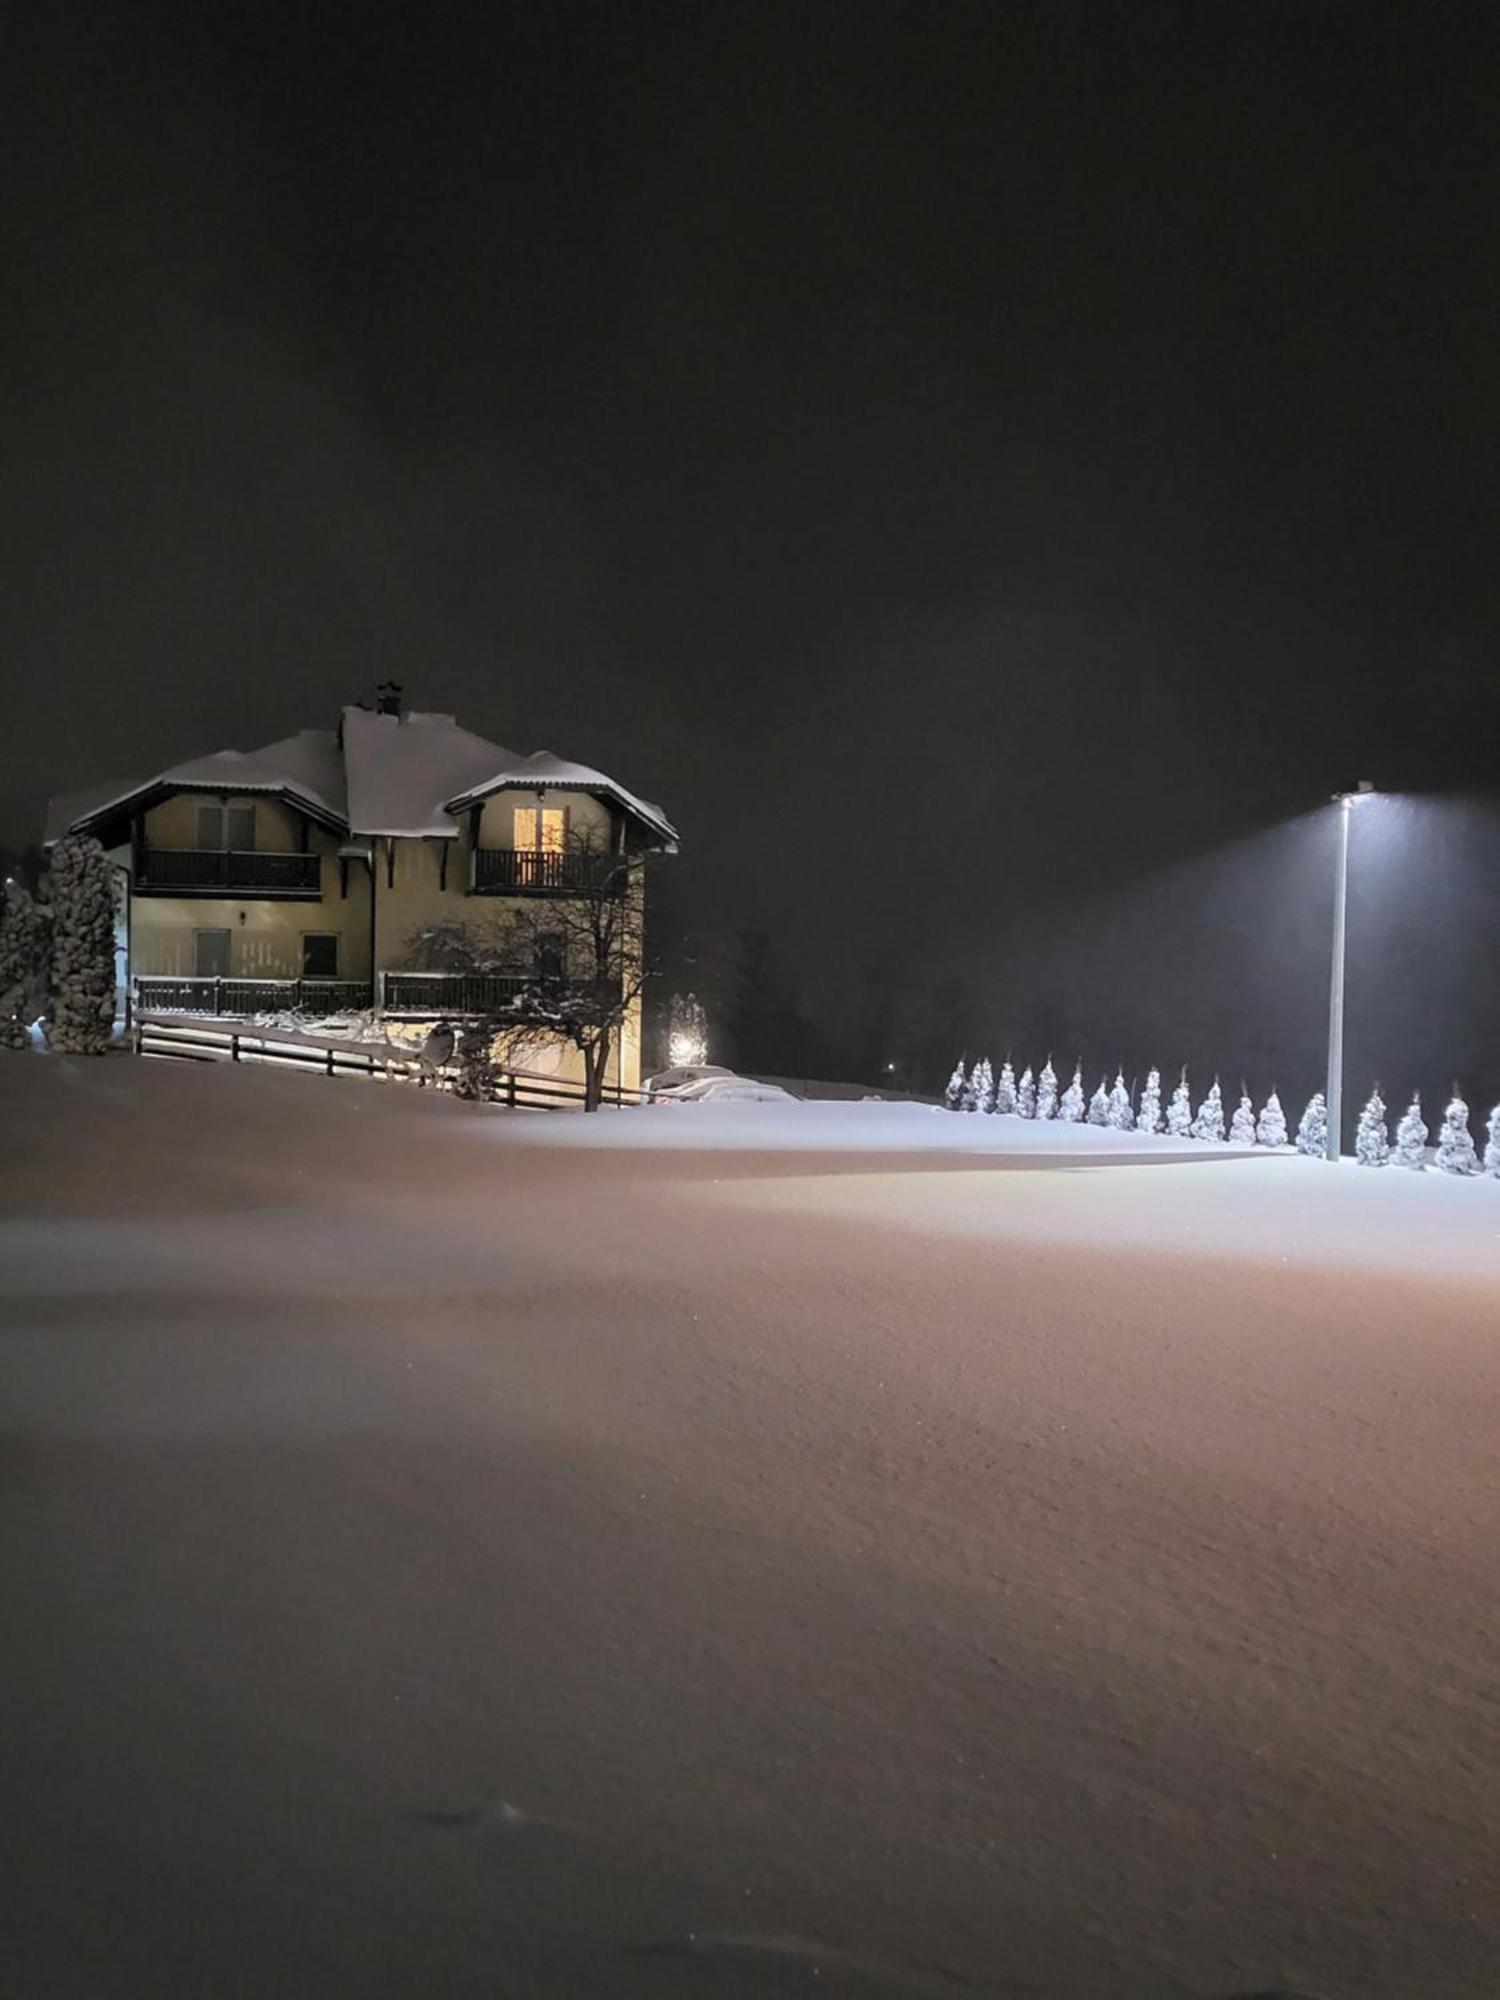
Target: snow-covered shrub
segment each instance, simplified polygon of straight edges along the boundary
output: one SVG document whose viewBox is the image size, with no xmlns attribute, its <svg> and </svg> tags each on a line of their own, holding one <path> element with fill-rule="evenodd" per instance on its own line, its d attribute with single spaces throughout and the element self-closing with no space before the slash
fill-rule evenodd
<svg viewBox="0 0 1500 2000">
<path fill-rule="evenodd" d="M 1483 1159 L 1484 1171 L 1488 1174 L 1500 1177 L 1500 1103 L 1492 1108 L 1487 1121 L 1487 1143 Z"/>
<path fill-rule="evenodd" d="M 685 994 L 674 993 L 670 1001 L 667 1067 L 672 1068 L 706 1065 L 710 1059 L 706 1011 L 693 992 Z"/>
<path fill-rule="evenodd" d="M 1085 1115 L 1086 1102 L 1082 1084 L 1081 1067 L 1076 1065 L 1072 1078 L 1059 1100 L 1056 1114 L 1059 1120 L 1067 1122 L 1082 1122 Z"/>
<path fill-rule="evenodd" d="M 1109 1124 L 1109 1102 L 1108 1081 L 1106 1076 L 1102 1077 L 1099 1085 L 1089 1100 L 1088 1111 L 1088 1122 L 1092 1125 L 1103 1127 Z"/>
<path fill-rule="evenodd" d="M 1132 1130 L 1134 1122 L 1130 1092 L 1125 1085 L 1122 1072 L 1118 1072 L 1108 1098 L 1107 1124 L 1117 1130 Z"/>
<path fill-rule="evenodd" d="M 1147 1080 L 1142 1092 L 1140 1104 L 1135 1123 L 1137 1130 L 1155 1134 L 1162 1130 L 1162 1118 L 1160 1105 L 1161 1081 L 1159 1069 L 1154 1067 L 1149 1070 Z"/>
<path fill-rule="evenodd" d="M 1428 1137 L 1428 1128 L 1422 1117 L 1420 1095 L 1416 1094 L 1398 1124 L 1395 1139 L 1395 1164 L 1419 1171 L 1425 1169 L 1425 1154 Z"/>
<path fill-rule="evenodd" d="M 1026 1066 L 1017 1086 L 1017 1101 L 1016 1108 L 1019 1115 L 1027 1119 L 1034 1119 L 1037 1115 L 1037 1091 L 1031 1068 Z"/>
<path fill-rule="evenodd" d="M 1255 1137 L 1257 1144 L 1275 1148 L 1287 1145 L 1287 1123 L 1277 1093 L 1274 1089 L 1268 1097 L 1256 1123 Z"/>
<path fill-rule="evenodd" d="M 1166 1130 L 1169 1136 L 1180 1138 L 1189 1136 L 1192 1132 L 1193 1116 L 1187 1079 L 1187 1072 L 1185 1067 L 1181 1073 L 1179 1084 L 1175 1087 L 1166 1112 Z"/>
<path fill-rule="evenodd" d="M 58 842 L 52 853 L 50 872 L 52 935 L 50 1043 L 60 1051 L 99 1055 L 108 1050 L 114 1011 L 114 930 L 111 870 L 101 844 L 91 837 L 73 835 Z"/>
<path fill-rule="evenodd" d="M 1002 1065 L 1001 1072 L 996 1084 L 992 1109 L 996 1115 L 1011 1115 L 1017 1110 L 1017 1087 L 1012 1065 L 1008 1057 Z"/>
<path fill-rule="evenodd" d="M 1039 1119 L 1052 1119 L 1058 1116 L 1058 1081 L 1049 1057 L 1038 1080 L 1034 1115 Z"/>
<path fill-rule="evenodd" d="M 1231 1122 L 1229 1134 L 1230 1142 L 1236 1145 L 1254 1145 L 1256 1133 L 1256 1124 L 1251 1098 L 1242 1085 L 1242 1094 Z"/>
<path fill-rule="evenodd" d="M 1225 1124 L 1220 1083 L 1216 1078 L 1192 1122 L 1191 1136 L 1202 1141 L 1223 1142 L 1225 1135 Z"/>
<path fill-rule="evenodd" d="M 956 1111 L 962 1108 L 967 1086 L 967 1079 L 964 1064 L 961 1059 L 957 1064 L 944 1091 L 944 1103 L 949 1110 Z"/>
<path fill-rule="evenodd" d="M 1390 1158 L 1390 1149 L 1385 1105 L 1377 1086 L 1359 1116 L 1356 1133 L 1356 1157 L 1360 1163 L 1369 1166 L 1384 1166 Z"/>
<path fill-rule="evenodd" d="M 1326 1153 L 1328 1133 L 1327 1109 L 1323 1093 L 1317 1091 L 1309 1102 L 1300 1121 L 1295 1144 L 1299 1152 L 1310 1157 L 1323 1158 Z"/>
<path fill-rule="evenodd" d="M 23 1048 L 28 1044 L 28 1027 L 45 1012 L 49 962 L 50 911 L 35 902 L 22 883 L 7 879 L 0 902 L 0 1047 Z"/>
<path fill-rule="evenodd" d="M 1476 1151 L 1468 1123 L 1468 1107 L 1456 1091 L 1445 1111 L 1443 1125 L 1438 1137 L 1436 1157 L 1437 1165 L 1445 1171 L 1459 1175 L 1469 1175 L 1479 1170 Z"/>
<path fill-rule="evenodd" d="M 494 1054 L 495 1026 L 493 1022 L 480 1021 L 464 1027 L 453 1058 L 456 1072 L 452 1084 L 452 1094 L 463 1099 L 487 1100 L 493 1095 L 497 1078 Z"/>
</svg>

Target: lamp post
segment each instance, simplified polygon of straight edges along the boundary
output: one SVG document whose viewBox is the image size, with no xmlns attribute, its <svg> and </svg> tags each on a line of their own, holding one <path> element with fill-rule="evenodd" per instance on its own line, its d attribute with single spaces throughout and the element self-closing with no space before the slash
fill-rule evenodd
<svg viewBox="0 0 1500 2000">
<path fill-rule="evenodd" d="M 1356 791 L 1333 795 L 1339 811 L 1332 950 L 1326 1099 L 1327 1115 L 1326 1159 L 1335 1163 L 1341 1158 L 1344 982 L 1349 829 L 1354 805 L 1374 795 L 1375 788 L 1369 780 L 1361 780 Z"/>
</svg>

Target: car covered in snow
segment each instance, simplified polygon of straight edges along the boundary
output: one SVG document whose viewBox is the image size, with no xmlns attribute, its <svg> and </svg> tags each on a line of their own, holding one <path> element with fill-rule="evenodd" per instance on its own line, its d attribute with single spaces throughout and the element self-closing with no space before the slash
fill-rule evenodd
<svg viewBox="0 0 1500 2000">
<path fill-rule="evenodd" d="M 722 1066 L 706 1064 L 673 1066 L 647 1079 L 643 1087 L 649 1098 L 678 1095 L 686 1088 L 702 1080 L 732 1077 L 735 1073 Z"/>
<path fill-rule="evenodd" d="M 666 1101 L 692 1103 L 756 1102 L 761 1103 L 794 1103 L 798 1101 L 787 1091 L 778 1085 L 730 1073 L 702 1078 L 669 1093 Z"/>
</svg>

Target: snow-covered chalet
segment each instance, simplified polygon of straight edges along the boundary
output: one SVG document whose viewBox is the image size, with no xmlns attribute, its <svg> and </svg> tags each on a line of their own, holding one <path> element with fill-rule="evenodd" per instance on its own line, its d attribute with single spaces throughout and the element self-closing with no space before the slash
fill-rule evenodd
<svg viewBox="0 0 1500 2000">
<path fill-rule="evenodd" d="M 476 912 L 475 897 L 507 903 L 584 895 L 582 843 L 642 863 L 653 852 L 676 852 L 676 832 L 662 810 L 597 770 L 541 752 L 522 757 L 461 727 L 451 715 L 404 711 L 399 687 L 387 682 L 373 707 L 348 705 L 336 730 L 308 729 L 252 752 L 225 750 L 164 769 L 143 780 L 107 784 L 51 802 L 47 837 L 83 832 L 99 838 L 119 870 L 119 976 L 137 1007 L 237 1016 L 284 1009 L 373 1010 L 409 1019 L 494 1010 L 524 974 L 421 973 L 410 967 L 411 939 L 426 927 Z M 629 1087 L 639 1082 L 639 1010 L 625 1025 L 611 1077 Z M 644 865 L 630 866 L 631 893 L 644 896 Z"/>
</svg>

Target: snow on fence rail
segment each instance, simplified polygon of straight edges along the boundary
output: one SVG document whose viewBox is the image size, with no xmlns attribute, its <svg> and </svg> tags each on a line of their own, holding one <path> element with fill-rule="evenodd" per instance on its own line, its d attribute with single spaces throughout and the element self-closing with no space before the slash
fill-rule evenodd
<svg viewBox="0 0 1500 2000">
<path fill-rule="evenodd" d="M 386 1082 L 406 1082 L 418 1077 L 450 1090 L 457 1075 L 456 1065 L 423 1064 L 419 1050 L 399 1051 L 390 1046 L 366 1047 L 284 1037 L 225 1025 L 164 1021 L 142 1016 L 133 1027 L 132 1042 L 136 1054 L 157 1059 L 268 1064 L 316 1075 L 365 1077 Z M 498 1071 L 491 1101 L 513 1108 L 572 1108 L 584 1103 L 585 1093 L 582 1083 L 520 1070 Z M 615 1084 L 606 1089 L 606 1100 L 617 1104 L 642 1102 L 645 1094 Z"/>
</svg>

